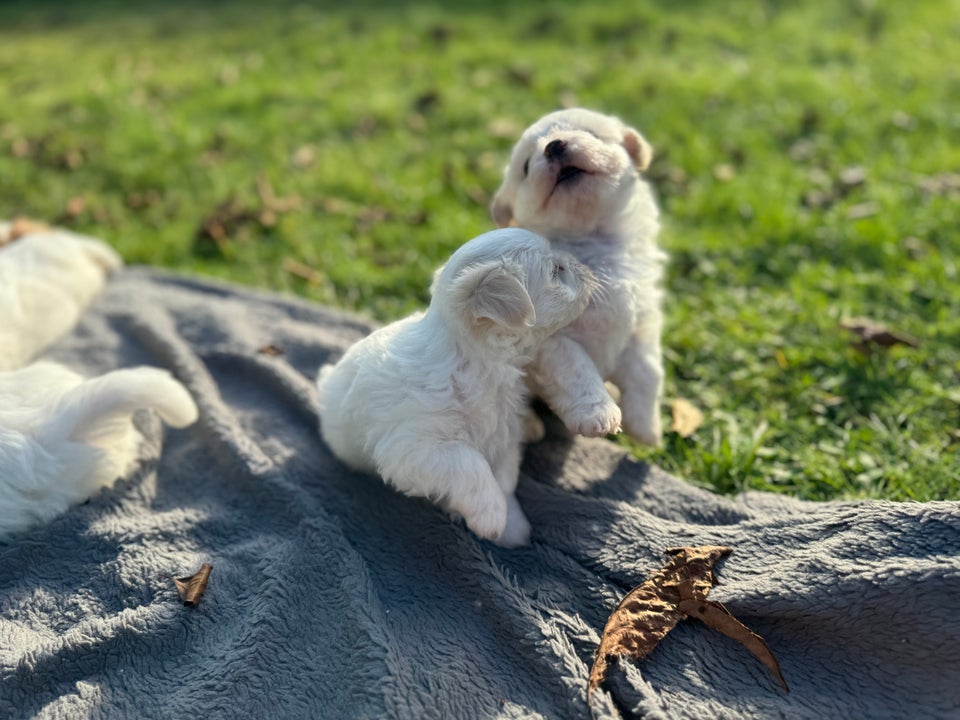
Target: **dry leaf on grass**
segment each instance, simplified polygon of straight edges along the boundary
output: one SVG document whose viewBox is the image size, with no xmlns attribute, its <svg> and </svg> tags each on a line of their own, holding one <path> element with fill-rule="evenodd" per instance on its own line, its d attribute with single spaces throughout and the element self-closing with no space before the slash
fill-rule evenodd
<svg viewBox="0 0 960 720">
<path fill-rule="evenodd" d="M 324 282 L 325 278 L 324 274 L 308 265 L 288 256 L 281 261 L 281 268 L 286 272 L 312 285 L 320 285 Z"/>
<path fill-rule="evenodd" d="M 259 174 L 255 179 L 259 207 L 244 205 L 232 194 L 220 203 L 203 219 L 194 239 L 201 247 L 212 244 L 221 255 L 227 255 L 229 241 L 240 227 L 251 224 L 257 224 L 263 229 L 268 229 L 277 224 L 279 215 L 298 209 L 301 205 L 302 200 L 298 196 L 284 197 L 277 197 L 272 186 L 265 176 Z"/>
<path fill-rule="evenodd" d="M 774 674 L 785 690 L 789 691 L 776 659 L 763 639 L 734 618 L 722 604 L 705 599 L 716 581 L 713 568 L 718 560 L 733 551 L 720 545 L 667 549 L 673 556 L 666 565 L 645 583 L 629 592 L 610 616 L 606 624 L 589 678 L 588 696 L 604 681 L 610 664 L 625 656 L 638 660 L 645 658 L 667 634 L 685 617 L 695 617 L 710 627 L 740 642 Z"/>
<path fill-rule="evenodd" d="M 841 323 L 841 328 L 852 332 L 859 338 L 859 342 L 854 342 L 854 347 L 862 351 L 868 351 L 872 345 L 887 348 L 899 344 L 911 347 L 918 347 L 918 340 L 904 333 L 891 330 L 881 324 L 867 318 L 852 318 Z"/>
<path fill-rule="evenodd" d="M 184 606 L 193 607 L 198 605 L 207 585 L 208 580 L 212 569 L 212 565 L 204 562 L 194 575 L 173 579 Z"/>
<path fill-rule="evenodd" d="M 925 193 L 932 195 L 960 198 L 960 173 L 948 172 L 943 172 L 933 175 L 920 177 L 917 183 L 918 187 Z"/>
<path fill-rule="evenodd" d="M 677 398 L 671 402 L 671 411 L 673 420 L 670 431 L 676 433 L 684 438 L 688 438 L 702 425 L 704 418 L 703 412 L 691 402 L 682 398 Z"/>
</svg>

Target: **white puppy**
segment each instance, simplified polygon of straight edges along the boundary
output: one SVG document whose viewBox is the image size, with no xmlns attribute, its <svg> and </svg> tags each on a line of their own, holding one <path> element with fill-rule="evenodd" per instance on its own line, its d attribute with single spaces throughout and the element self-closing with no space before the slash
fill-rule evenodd
<svg viewBox="0 0 960 720">
<path fill-rule="evenodd" d="M 488 232 L 464 244 L 436 274 L 429 309 L 379 329 L 350 348 L 338 363 L 321 368 L 318 383 L 321 435 L 338 457 L 353 468 L 381 475 L 389 484 L 409 495 L 426 497 L 463 517 L 472 532 L 505 546 L 518 546 L 529 541 L 530 527 L 514 495 L 521 457 L 521 439 L 526 397 L 524 368 L 547 336 L 574 320 L 585 308 L 595 283 L 589 270 L 566 253 L 552 249 L 546 240 L 521 229 Z"/>
<path fill-rule="evenodd" d="M 104 287 L 106 275 L 123 265 L 119 255 L 105 244 L 95 239 L 67 231 L 21 221 L 17 223 L 0 222 L 0 370 L 9 370 L 21 367 L 39 352 L 75 325 L 83 310 Z M 23 227 L 23 235 L 19 237 L 18 227 Z"/>
<path fill-rule="evenodd" d="M 624 125 L 619 119 L 580 108 L 549 113 L 525 131 L 515 146 L 502 183 L 491 203 L 491 213 L 498 226 L 517 225 L 549 238 L 553 247 L 570 252 L 592 269 L 600 285 L 586 311 L 574 323 L 544 343 L 530 371 L 534 391 L 556 412 L 571 431 L 593 437 L 616 431 L 621 426 L 631 437 L 654 446 L 661 442 L 659 407 L 663 374 L 660 340 L 662 321 L 660 282 L 666 255 L 657 248 L 658 210 L 648 184 L 638 174 L 651 162 L 652 149 L 636 130 Z M 622 404 L 618 407 L 603 383 L 610 379 L 620 390 Z"/>
<path fill-rule="evenodd" d="M 163 420 L 174 427 L 183 427 L 197 420 L 197 409 L 187 390 L 164 370 L 146 367 L 117 370 L 89 380 L 54 362 L 39 362 L 16 371 L 0 372 L 0 539 L 48 521 L 130 471 L 136 459 L 140 436 L 130 419 L 134 410 L 154 408 Z"/>
</svg>

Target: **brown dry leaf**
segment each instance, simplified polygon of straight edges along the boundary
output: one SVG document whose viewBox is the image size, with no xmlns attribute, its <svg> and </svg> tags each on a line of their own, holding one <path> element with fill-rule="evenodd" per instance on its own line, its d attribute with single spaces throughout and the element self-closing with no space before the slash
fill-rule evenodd
<svg viewBox="0 0 960 720">
<path fill-rule="evenodd" d="M 859 342 L 854 342 L 854 347 L 862 351 L 868 351 L 872 345 L 887 348 L 899 344 L 911 347 L 918 347 L 919 343 L 917 339 L 904 333 L 893 331 L 882 325 L 868 318 L 852 318 L 841 322 L 840 327 L 853 333 L 859 338 Z"/>
<path fill-rule="evenodd" d="M 670 430 L 685 438 L 689 437 L 702 425 L 704 418 L 704 413 L 691 402 L 682 398 L 677 398 L 671 402 L 671 410 L 673 421 Z"/>
<path fill-rule="evenodd" d="M 852 188 L 860 186 L 865 183 L 867 178 L 866 171 L 860 166 L 849 166 L 841 170 L 837 177 L 839 184 L 845 188 Z"/>
<path fill-rule="evenodd" d="M 696 617 L 709 626 L 741 642 L 775 674 L 783 686 L 787 687 L 775 658 L 761 638 L 740 623 L 719 604 L 705 599 L 716 581 L 713 569 L 718 560 L 732 552 L 732 548 L 721 546 L 700 546 L 668 549 L 673 558 L 648 581 L 628 593 L 608 619 L 591 669 L 588 686 L 588 696 L 604 681 L 609 666 L 623 656 L 638 660 L 645 658 L 667 634 L 685 617 Z"/>
<path fill-rule="evenodd" d="M 258 195 L 261 203 L 261 213 L 271 213 L 276 214 L 289 212 L 300 208 L 302 202 L 300 197 L 296 196 L 281 197 L 277 197 L 273 188 L 267 177 L 261 174 L 256 177 L 255 181 Z"/>
<path fill-rule="evenodd" d="M 850 166 L 842 169 L 834 176 L 822 168 L 814 166 L 807 173 L 809 181 L 814 187 L 803 192 L 801 200 L 803 206 L 810 209 L 827 209 L 856 190 L 863 187 L 867 181 L 866 171 L 861 166 Z M 847 217 L 852 220 L 862 219 L 876 214 L 878 210 L 874 203 L 864 202 L 851 206 L 847 212 Z"/>
<path fill-rule="evenodd" d="M 878 206 L 872 202 L 865 202 L 848 207 L 846 214 L 847 218 L 854 221 L 868 218 L 877 215 L 879 211 Z"/>
<path fill-rule="evenodd" d="M 212 568 L 211 563 L 203 563 L 196 573 L 190 576 L 178 578 L 173 578 L 181 599 L 184 605 L 190 607 L 194 607 L 198 605 L 207 585 Z"/>
<path fill-rule="evenodd" d="M 282 259 L 281 266 L 284 271 L 309 283 L 314 285 L 318 285 L 322 283 L 324 279 L 324 275 L 317 270 L 291 257 L 287 256 Z"/>
<path fill-rule="evenodd" d="M 281 356 L 285 354 L 285 350 L 281 347 L 271 343 L 261 347 L 256 351 L 260 354 L 275 357 Z"/>
<path fill-rule="evenodd" d="M 298 169 L 304 169 L 310 167 L 316 162 L 317 156 L 317 152 L 316 147 L 310 144 L 306 144 L 297 148 L 292 157 L 291 162 L 294 167 Z"/>
<path fill-rule="evenodd" d="M 217 205 L 210 214 L 203 219 L 196 235 L 196 240 L 201 243 L 212 242 L 221 254 L 226 255 L 228 239 L 236 230 L 241 225 L 251 221 L 256 215 L 240 204 L 232 194 Z"/>
<path fill-rule="evenodd" d="M 699 601 L 692 599 L 680 601 L 677 608 L 688 617 L 695 617 L 711 628 L 739 642 L 765 666 L 771 671 L 785 690 L 789 692 L 789 688 L 782 674 L 778 661 L 763 638 L 749 629 L 733 616 L 729 612 L 721 603 L 713 601 Z"/>
<path fill-rule="evenodd" d="M 644 584 L 630 591 L 610 616 L 606 624 L 590 675 L 588 692 L 592 692 L 603 681 L 609 664 L 624 655 L 637 659 L 645 657 L 658 643 L 685 615 L 676 608 L 681 599 L 697 597 L 705 598 L 713 584 L 712 568 L 716 561 L 731 552 L 731 548 L 719 546 L 702 546 L 667 551 L 675 555 L 667 564 Z"/>
<path fill-rule="evenodd" d="M 82 196 L 75 196 L 70 198 L 64 211 L 63 215 L 69 218 L 74 218 L 82 214 L 87 208 L 87 200 Z"/>
<path fill-rule="evenodd" d="M 734 179 L 736 175 L 736 170 L 733 164 L 727 163 L 716 164 L 712 169 L 713 178 L 721 182 L 728 182 Z"/>
<path fill-rule="evenodd" d="M 950 197 L 960 197 L 960 173 L 948 172 L 943 172 L 934 175 L 921 177 L 917 183 L 920 189 L 927 194 Z"/>
<path fill-rule="evenodd" d="M 217 205 L 202 221 L 194 240 L 202 246 L 212 244 L 221 255 L 228 255 L 230 239 L 240 227 L 251 223 L 258 224 L 264 229 L 270 228 L 276 224 L 280 215 L 300 208 L 302 201 L 298 196 L 277 197 L 272 186 L 267 178 L 261 174 L 254 179 L 260 207 L 246 206 L 231 195 Z"/>
</svg>

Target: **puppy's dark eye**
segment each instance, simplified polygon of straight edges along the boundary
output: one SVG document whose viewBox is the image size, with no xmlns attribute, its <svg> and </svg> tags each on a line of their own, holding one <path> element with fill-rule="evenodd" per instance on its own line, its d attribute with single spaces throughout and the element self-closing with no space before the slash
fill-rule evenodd
<svg viewBox="0 0 960 720">
<path fill-rule="evenodd" d="M 555 264 L 552 273 L 552 279 L 556 279 L 565 272 L 565 267 L 561 264 Z"/>
<path fill-rule="evenodd" d="M 525 162 L 523 168 L 523 174 L 525 178 L 528 176 L 529 170 L 530 159 L 528 158 Z"/>
</svg>

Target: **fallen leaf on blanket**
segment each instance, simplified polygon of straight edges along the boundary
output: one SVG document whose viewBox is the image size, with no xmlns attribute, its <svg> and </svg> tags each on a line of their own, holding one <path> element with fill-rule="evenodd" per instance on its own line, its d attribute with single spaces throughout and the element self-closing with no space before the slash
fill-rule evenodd
<svg viewBox="0 0 960 720">
<path fill-rule="evenodd" d="M 179 595 L 185 606 L 194 607 L 198 605 L 207 585 L 208 580 L 212 569 L 212 565 L 208 563 L 204 563 L 194 575 L 174 579 Z"/>
<path fill-rule="evenodd" d="M 605 626 L 589 677 L 588 696 L 604 681 L 610 665 L 624 656 L 637 660 L 645 658 L 680 621 L 687 617 L 695 617 L 714 629 L 740 642 L 766 666 L 772 671 L 784 688 L 788 689 L 776 659 L 762 638 L 740 623 L 719 603 L 707 600 L 707 595 L 716 582 L 713 569 L 718 560 L 732 552 L 731 548 L 719 545 L 667 549 L 673 557 L 652 577 L 642 585 L 630 591 L 610 616 Z"/>
<path fill-rule="evenodd" d="M 677 605 L 678 609 L 688 617 L 693 617 L 698 619 L 709 627 L 739 642 L 765 666 L 771 671 L 785 690 L 790 691 L 780 669 L 778 661 L 762 637 L 752 631 L 738 620 L 719 602 L 691 599 L 684 599 Z"/>
<path fill-rule="evenodd" d="M 868 351 L 872 345 L 887 348 L 899 344 L 911 347 L 917 347 L 919 343 L 916 339 L 904 333 L 893 331 L 882 325 L 867 318 L 852 318 L 841 323 L 841 328 L 849 331 L 858 337 L 859 341 L 853 343 L 854 347 L 862 351 Z"/>
<path fill-rule="evenodd" d="M 258 349 L 257 353 L 273 357 L 281 356 L 285 354 L 285 350 L 283 348 L 273 344 L 268 344 Z"/>
<path fill-rule="evenodd" d="M 677 398 L 671 402 L 671 410 L 673 421 L 670 430 L 685 438 L 689 437 L 702 425 L 704 418 L 703 412 L 691 402 L 682 398 Z"/>
</svg>

